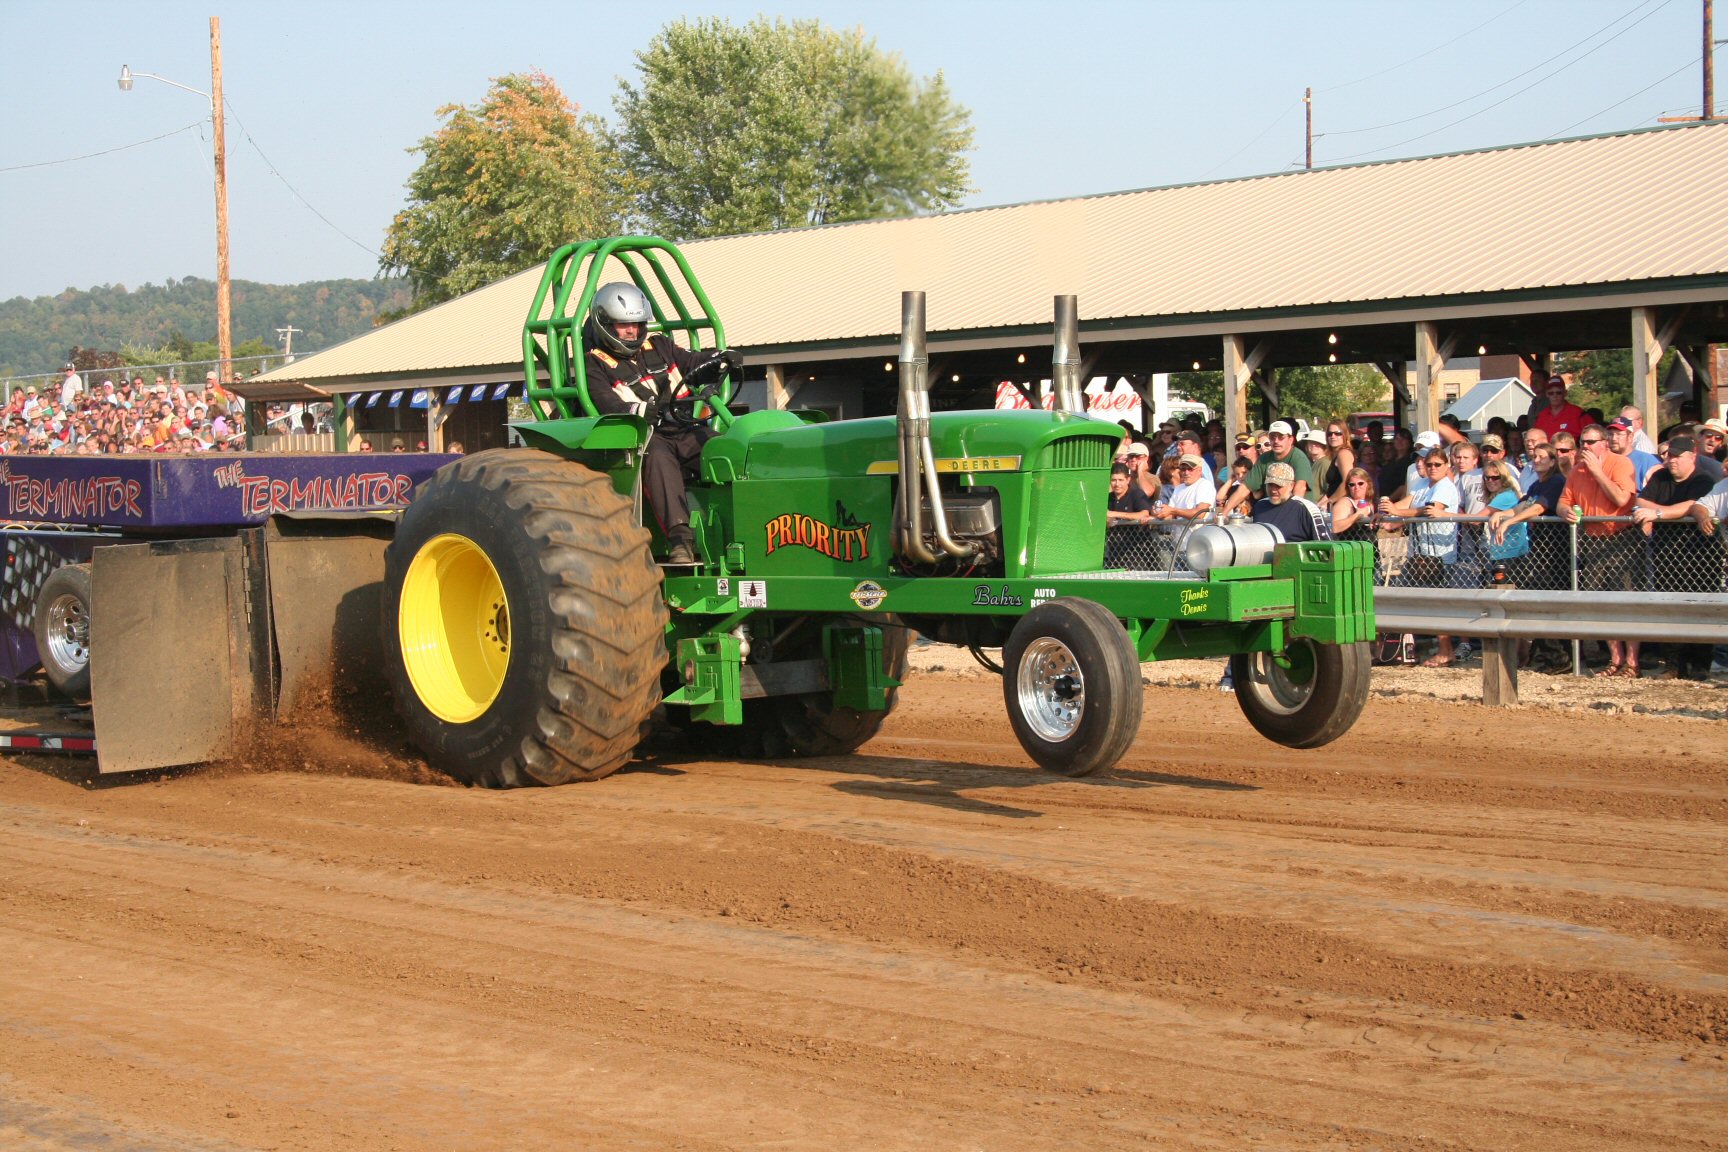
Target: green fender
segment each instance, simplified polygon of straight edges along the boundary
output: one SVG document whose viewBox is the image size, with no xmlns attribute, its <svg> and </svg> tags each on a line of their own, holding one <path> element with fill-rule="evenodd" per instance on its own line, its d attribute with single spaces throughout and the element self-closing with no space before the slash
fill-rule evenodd
<svg viewBox="0 0 1728 1152">
<path fill-rule="evenodd" d="M 638 416 L 626 414 L 606 414 L 598 416 L 510 423 L 526 446 L 543 450 L 612 476 L 615 490 L 628 495 L 633 488 L 643 449 L 650 434 L 649 426 Z"/>
</svg>

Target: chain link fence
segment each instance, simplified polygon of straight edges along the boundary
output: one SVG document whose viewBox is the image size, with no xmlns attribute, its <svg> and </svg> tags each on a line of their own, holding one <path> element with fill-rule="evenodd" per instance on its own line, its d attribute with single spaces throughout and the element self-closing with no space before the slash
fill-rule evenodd
<svg viewBox="0 0 1728 1152">
<path fill-rule="evenodd" d="M 1345 534 L 1374 545 L 1376 584 L 1386 587 L 1457 589 L 1513 586 L 1530 591 L 1692 593 L 1728 595 L 1728 526 L 1718 523 L 1706 534 L 1692 518 L 1641 525 L 1629 517 L 1586 517 L 1576 525 L 1561 517 L 1542 517 L 1516 526 L 1496 539 L 1485 515 L 1442 520 L 1380 517 Z M 1183 557 L 1185 537 L 1204 521 L 1110 525 L 1106 538 L 1106 565 L 1177 578 L 1192 574 Z M 1521 664 L 1544 671 L 1584 671 L 1586 659 L 1580 643 L 1540 640 L 1519 647 Z M 1680 642 L 1659 648 L 1684 676 L 1701 680 L 1713 666 L 1728 667 L 1728 649 L 1688 643 Z M 1376 646 L 1375 664 L 1413 664 L 1417 658 L 1418 637 L 1386 634 Z M 1329 518 L 1314 507 L 1318 522 L 1329 524 Z"/>
<path fill-rule="evenodd" d="M 1377 582 L 1388 586 L 1477 588 L 1499 583 L 1496 568 L 1504 574 L 1504 583 L 1531 590 L 1594 592 L 1669 592 L 1724 593 L 1728 560 L 1728 534 L 1719 523 L 1707 536 L 1692 519 L 1653 522 L 1647 529 L 1627 517 L 1587 517 L 1577 525 L 1559 517 L 1542 517 L 1511 528 L 1497 542 L 1485 517 L 1462 517 L 1439 522 L 1383 518 L 1375 537 Z"/>
<path fill-rule="evenodd" d="M 1542 517 L 1513 527 L 1500 542 L 1493 539 L 1486 515 L 1443 520 L 1379 518 L 1371 532 L 1350 533 L 1350 539 L 1368 539 L 1375 548 L 1376 583 L 1385 587 L 1476 588 L 1498 585 L 1496 567 L 1503 571 L 1505 583 L 1530 590 L 1728 593 L 1728 526 L 1718 523 L 1708 536 L 1690 519 L 1654 522 L 1647 529 L 1628 518 L 1587 517 L 1575 525 L 1560 517 Z M 1190 573 L 1182 555 L 1185 536 L 1198 522 L 1115 524 L 1107 529 L 1105 563 L 1110 567 L 1170 575 Z"/>
</svg>

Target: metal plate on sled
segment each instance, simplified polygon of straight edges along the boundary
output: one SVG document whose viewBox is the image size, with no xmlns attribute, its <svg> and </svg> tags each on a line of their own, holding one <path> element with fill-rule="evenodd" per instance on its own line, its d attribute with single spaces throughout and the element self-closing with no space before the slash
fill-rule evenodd
<svg viewBox="0 0 1728 1152">
<path fill-rule="evenodd" d="M 246 553 L 251 540 L 232 538 L 106 546 L 96 549 L 92 562 L 91 651 L 92 698 L 101 773 L 128 771 L 221 760 L 235 751 L 237 718 L 252 715 L 255 701 Z"/>
<path fill-rule="evenodd" d="M 383 696 L 386 691 L 379 644 L 385 539 L 372 525 L 356 523 L 343 532 L 344 524 L 328 520 L 304 527 L 273 522 L 267 532 L 266 548 L 273 633 L 280 674 L 275 717 L 283 722 L 316 707 L 333 693 Z"/>
</svg>

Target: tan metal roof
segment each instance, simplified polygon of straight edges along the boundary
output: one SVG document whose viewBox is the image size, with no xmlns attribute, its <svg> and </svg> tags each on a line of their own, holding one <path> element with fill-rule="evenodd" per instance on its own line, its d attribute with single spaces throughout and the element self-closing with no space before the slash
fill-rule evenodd
<svg viewBox="0 0 1728 1152">
<path fill-rule="evenodd" d="M 1212 316 L 1227 330 L 1228 314 L 1681 280 L 1728 275 L 1728 121 L 1488 150 L 950 213 L 695 241 L 682 247 L 739 348 L 788 348 L 896 337 L 903 289 L 926 290 L 930 338 L 975 329 L 1048 328 L 1053 294 L 1077 293 L 1082 322 Z M 519 364 L 521 327 L 542 269 L 537 267 L 265 375 L 258 380 L 349 381 Z"/>
</svg>

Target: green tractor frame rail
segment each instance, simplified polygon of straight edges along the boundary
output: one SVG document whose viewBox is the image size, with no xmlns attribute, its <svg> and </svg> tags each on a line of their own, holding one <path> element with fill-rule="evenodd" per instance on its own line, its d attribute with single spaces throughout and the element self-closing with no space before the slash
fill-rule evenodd
<svg viewBox="0 0 1728 1152">
<path fill-rule="evenodd" d="M 598 414 L 589 393 L 582 328 L 597 286 L 627 275 L 653 302 L 653 330 L 700 350 L 725 348 L 724 330 L 681 253 L 659 238 L 628 237 L 564 246 L 550 260 L 523 332 L 527 396 L 537 419 L 515 426 L 527 446 L 480 453 L 447 465 L 417 492 L 384 555 L 382 622 L 385 674 L 411 737 L 435 765 L 466 782 L 499 787 L 599 779 L 626 763 L 653 723 L 686 728 L 707 752 L 756 758 L 847 754 L 874 735 L 895 704 L 913 634 L 974 650 L 1001 647 L 1004 703 L 1019 743 L 1040 766 L 1076 777 L 1114 764 L 1132 744 L 1142 719 L 1141 661 L 1228 657 L 1245 717 L 1266 738 L 1291 748 L 1319 747 L 1347 731 L 1366 702 L 1373 624 L 1371 552 L 1358 542 L 1283 543 L 1267 527 L 1204 526 L 1189 535 L 1190 573 L 1127 572 L 1103 567 L 1108 476 L 1120 429 L 1083 413 L 1073 297 L 1058 297 L 1053 376 L 1057 410 L 930 412 L 922 293 L 904 294 L 897 416 L 843 421 L 792 411 L 731 412 L 737 381 L 723 374 L 688 398 L 715 432 L 687 483 L 697 562 L 666 565 L 666 542 L 644 523 L 639 467 L 653 429 L 636 416 Z"/>
</svg>

